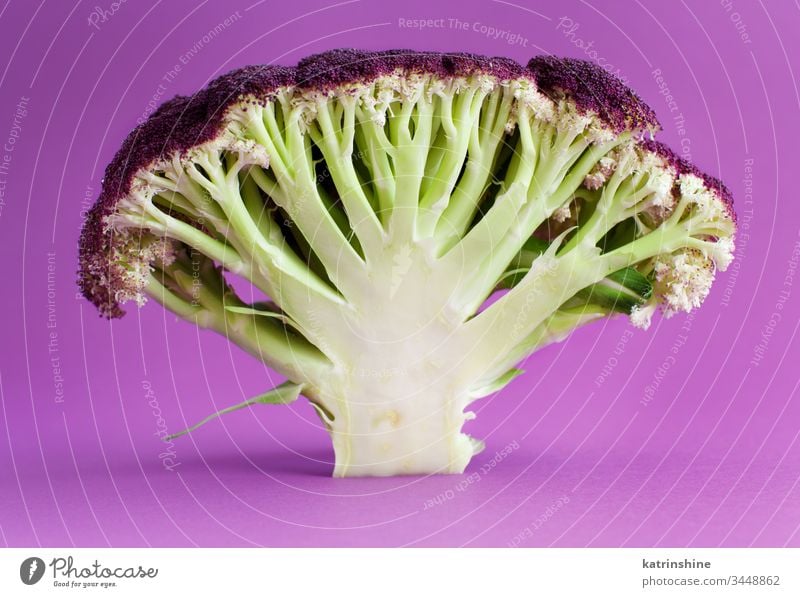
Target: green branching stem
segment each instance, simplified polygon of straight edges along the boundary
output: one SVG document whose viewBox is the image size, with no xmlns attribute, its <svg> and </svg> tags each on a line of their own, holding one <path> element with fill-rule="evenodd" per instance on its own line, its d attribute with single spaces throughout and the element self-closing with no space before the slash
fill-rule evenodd
<svg viewBox="0 0 800 597">
<path fill-rule="evenodd" d="M 309 125 L 308 132 L 315 144 L 321 151 L 349 218 L 351 227 L 362 246 L 376 248 L 382 245 L 383 230 L 381 223 L 372 207 L 372 200 L 367 195 L 368 187 L 361 184 L 353 164 L 355 129 L 356 99 L 352 97 L 341 97 L 336 105 L 326 98 L 318 99 L 316 105 L 316 119 Z M 334 106 L 342 107 L 343 114 L 341 119 L 336 117 Z"/>
<path fill-rule="evenodd" d="M 655 230 L 619 248 L 604 254 L 596 247 L 583 242 L 565 254 L 556 256 L 558 242 L 554 243 L 546 253 L 534 261 L 529 271 L 513 289 L 464 325 L 459 332 L 462 336 L 461 341 L 470 346 L 481 347 L 465 362 L 466 366 L 492 371 L 498 368 L 497 364 L 507 362 L 510 354 L 526 343 L 526 339 L 564 303 L 582 289 L 599 282 L 618 270 L 662 254 L 669 254 L 692 243 L 691 232 L 679 222 L 675 225 L 667 221 Z M 497 356 L 487 360 L 486 354 Z"/>
<path fill-rule="evenodd" d="M 499 93 L 495 93 L 490 96 L 489 103 L 482 112 L 479 127 L 475 128 L 470 136 L 467 160 L 464 169 L 464 174 L 454 189 L 447 205 L 437 223 L 436 236 L 440 238 L 441 246 L 446 250 L 462 238 L 479 207 L 480 200 L 488 184 L 492 182 L 493 170 L 497 156 L 506 135 L 506 128 L 513 102 L 513 92 L 508 89 L 502 89 L 502 99 Z"/>
<path fill-rule="evenodd" d="M 549 139 L 555 134 L 550 127 L 544 127 L 523 112 L 529 126 L 520 125 L 521 159 L 508 173 L 515 178 L 508 190 L 515 188 L 520 194 L 515 203 L 508 203 L 505 197 L 498 196 L 498 201 L 486 215 L 444 259 L 463 259 L 465 263 L 476 263 L 474 274 L 465 278 L 465 284 L 460 292 L 461 300 L 460 312 L 466 317 L 472 314 L 491 293 L 508 265 L 537 228 L 558 209 L 571 199 L 587 175 L 600 159 L 625 139 L 624 135 L 612 142 L 591 146 L 584 140 L 574 140 L 574 135 L 564 134 L 565 140 L 557 142 L 555 146 L 549 145 Z"/>
<path fill-rule="evenodd" d="M 184 319 L 202 328 L 212 329 L 290 379 L 299 381 L 310 380 L 321 383 L 329 374 L 332 363 L 318 348 L 277 320 L 229 311 L 225 307 L 229 305 L 246 306 L 226 284 L 221 274 L 208 260 L 198 264 L 187 262 L 176 262 L 168 267 L 156 268 L 150 276 L 147 291 L 152 298 Z"/>
</svg>

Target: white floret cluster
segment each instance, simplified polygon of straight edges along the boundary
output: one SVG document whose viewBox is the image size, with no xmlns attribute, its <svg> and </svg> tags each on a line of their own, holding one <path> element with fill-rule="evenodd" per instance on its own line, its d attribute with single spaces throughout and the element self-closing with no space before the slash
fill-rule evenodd
<svg viewBox="0 0 800 597">
<path fill-rule="evenodd" d="M 672 254 L 660 256 L 656 261 L 654 269 L 654 293 L 660 298 L 663 305 L 665 317 L 670 317 L 679 312 L 689 312 L 693 309 L 699 307 L 710 291 L 715 275 L 714 263 L 697 250 L 689 249 L 679 251 Z"/>
</svg>

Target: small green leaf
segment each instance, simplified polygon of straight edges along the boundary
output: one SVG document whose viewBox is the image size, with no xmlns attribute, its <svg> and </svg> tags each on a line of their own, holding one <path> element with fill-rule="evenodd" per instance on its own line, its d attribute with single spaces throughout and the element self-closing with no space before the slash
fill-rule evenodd
<svg viewBox="0 0 800 597">
<path fill-rule="evenodd" d="M 512 288 L 518 284 L 531 268 L 528 267 L 521 268 L 518 268 L 506 271 L 501 277 L 498 283 L 498 288 Z"/>
<path fill-rule="evenodd" d="M 225 306 L 225 310 L 233 313 L 251 315 L 271 317 L 284 320 L 285 316 L 283 314 L 267 310 L 259 310 L 251 307 L 229 306 Z"/>
<path fill-rule="evenodd" d="M 629 267 L 616 271 L 601 281 L 580 291 L 577 295 L 588 303 L 600 306 L 611 311 L 623 313 L 630 313 L 633 308 L 642 304 L 651 296 L 653 291 L 651 282 L 634 268 Z"/>
<path fill-rule="evenodd" d="M 497 284 L 498 288 L 505 288 L 510 289 L 517 285 L 532 266 L 535 260 L 544 253 L 550 245 L 547 241 L 534 237 L 530 237 L 524 244 L 520 251 L 515 257 L 509 265 L 509 269 L 502 275 Z"/>
<path fill-rule="evenodd" d="M 300 331 L 298 324 L 285 314 L 265 309 L 258 309 L 246 306 L 224 306 L 225 310 L 232 313 L 267 317 L 277 319 L 294 329 Z"/>
<path fill-rule="evenodd" d="M 524 373 L 524 371 L 516 368 L 512 368 L 501 376 L 485 385 L 469 392 L 469 396 L 475 399 L 484 397 L 497 392 L 507 385 L 518 376 Z"/>
<path fill-rule="evenodd" d="M 625 287 L 642 299 L 646 300 L 651 297 L 653 290 L 652 284 L 650 280 L 633 267 L 627 267 L 610 274 L 607 278 Z"/>
<path fill-rule="evenodd" d="M 247 400 L 241 403 L 221 410 L 207 417 L 198 423 L 180 432 L 165 437 L 163 441 L 170 441 L 176 438 L 191 432 L 208 422 L 225 414 L 256 404 L 288 404 L 295 401 L 299 397 L 306 384 L 296 384 L 288 381 L 265 393 Z"/>
<path fill-rule="evenodd" d="M 331 426 L 334 420 L 334 416 L 326 409 L 320 405 L 310 400 L 309 402 L 316 412 L 322 421 L 327 427 Z"/>
<path fill-rule="evenodd" d="M 531 236 L 524 244 L 522 248 L 523 251 L 527 251 L 538 254 L 542 254 L 546 251 L 550 244 L 548 241 L 541 239 L 537 237 Z"/>
</svg>

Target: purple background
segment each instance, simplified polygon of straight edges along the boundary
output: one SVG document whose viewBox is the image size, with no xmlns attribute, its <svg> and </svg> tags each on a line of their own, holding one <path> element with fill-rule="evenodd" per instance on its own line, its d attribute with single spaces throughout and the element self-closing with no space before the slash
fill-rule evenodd
<svg viewBox="0 0 800 597">
<path fill-rule="evenodd" d="M 111 2 L 19 1 L 0 8 L 0 142 L 18 132 L 7 172 L 0 221 L 3 290 L 0 294 L 0 544 L 62 546 L 392 545 L 651 546 L 800 546 L 798 347 L 799 277 L 792 278 L 800 227 L 797 203 L 800 121 L 798 88 L 800 8 L 796 3 L 713 2 L 562 2 L 520 6 L 510 2 L 352 1 L 329 5 L 302 1 L 128 2 L 94 28 L 88 22 L 95 8 L 111 10 Z M 170 432 L 272 386 L 275 375 L 219 337 L 199 332 L 152 304 L 110 324 L 75 294 L 76 242 L 85 207 L 99 192 L 103 168 L 153 96 L 192 92 L 222 72 L 249 63 L 294 63 L 306 54 L 340 46 L 453 50 L 507 55 L 522 61 L 542 51 L 612 63 L 660 114 L 664 139 L 729 184 L 750 227 L 739 239 L 736 264 L 720 278 L 701 312 L 654 323 L 649 334 L 635 331 L 623 318 L 595 325 L 529 359 L 525 374 L 497 396 L 484 401 L 469 429 L 489 446 L 461 477 L 330 480 L 330 442 L 308 406 L 262 407 L 233 414 L 176 443 L 174 471 L 164 469 L 155 415 L 142 385 L 149 383 Z M 401 26 L 401 19 L 444 18 L 443 27 L 423 30 Z M 677 105 L 672 112 L 652 73 L 660 68 Z M 233 14 L 233 22 L 202 43 L 203 36 Z M 481 30 L 481 24 L 509 33 L 494 40 Z M 171 81 L 163 79 L 183 57 L 186 63 Z M 27 98 L 27 115 L 14 117 L 20 99 Z M 55 399 L 58 373 L 63 379 L 63 402 Z M 56 282 L 48 299 L 48 264 Z M 504 459 L 493 456 L 511 443 L 512 451 Z"/>
</svg>

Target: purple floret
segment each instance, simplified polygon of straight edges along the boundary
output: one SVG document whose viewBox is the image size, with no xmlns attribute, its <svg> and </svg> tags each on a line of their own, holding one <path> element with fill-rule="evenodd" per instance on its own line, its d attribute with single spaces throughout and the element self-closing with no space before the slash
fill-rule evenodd
<svg viewBox="0 0 800 597">
<path fill-rule="evenodd" d="M 539 89 L 555 99 L 565 94 L 574 101 L 579 109 L 585 112 L 594 112 L 617 133 L 627 130 L 647 130 L 656 131 L 662 129 L 655 113 L 644 101 L 619 79 L 592 62 L 570 58 L 560 58 L 552 56 L 539 56 L 529 60 L 528 69 L 533 76 Z"/>
<path fill-rule="evenodd" d="M 617 132 L 626 129 L 653 129 L 659 127 L 653 111 L 619 80 L 593 64 L 577 60 L 548 57 L 533 58 L 526 69 L 512 59 L 461 53 L 422 52 L 409 50 L 370 52 L 341 48 L 302 59 L 297 67 L 250 66 L 223 75 L 192 96 L 178 96 L 165 103 L 144 123 L 132 131 L 106 170 L 101 194 L 88 215 L 81 234 L 79 284 L 84 295 L 107 317 L 118 317 L 124 314 L 114 296 L 122 286 L 119 267 L 112 267 L 111 260 L 115 238 L 104 227 L 104 219 L 113 212 L 118 201 L 129 194 L 136 172 L 176 153 L 183 154 L 194 147 L 214 139 L 222 132 L 226 110 L 246 97 L 261 104 L 281 88 L 293 86 L 324 91 L 340 85 L 370 83 L 380 76 L 392 74 L 396 71 L 452 77 L 486 74 L 504 80 L 526 77 L 534 79 L 545 94 L 568 94 L 581 110 L 594 111 Z"/>
<path fill-rule="evenodd" d="M 379 77 L 392 74 L 398 69 L 408 73 L 431 74 L 446 77 L 468 76 L 479 73 L 491 75 L 501 80 L 525 76 L 524 68 L 513 60 L 502 57 L 489 57 L 465 53 L 422 52 L 404 49 L 371 52 L 352 49 L 337 49 L 307 57 L 299 62 L 297 68 L 297 76 L 298 86 L 305 89 L 327 90 L 342 85 L 361 83 L 369 83 Z"/>
<path fill-rule="evenodd" d="M 103 194 L 111 192 L 111 198 L 115 200 L 128 194 L 135 173 L 155 161 L 170 156 L 174 153 L 184 153 L 192 148 L 215 138 L 221 131 L 226 110 L 245 96 L 253 96 L 262 102 L 278 89 L 294 84 L 294 69 L 274 66 L 249 66 L 226 74 L 212 81 L 208 86 L 191 96 L 178 96 L 165 103 L 144 123 L 136 128 L 127 138 L 107 169 L 103 183 Z"/>
<path fill-rule="evenodd" d="M 294 69 L 274 66 L 249 66 L 223 75 L 192 96 L 176 96 L 159 107 L 148 120 L 133 130 L 106 169 L 100 196 L 88 214 L 81 233 L 79 254 L 80 264 L 78 283 L 85 297 L 97 306 L 102 315 L 109 317 L 120 317 L 124 313 L 113 295 L 118 283 L 108 262 L 112 245 L 112 234 L 104 231 L 103 219 L 113 212 L 118 201 L 129 194 L 135 173 L 156 161 L 178 153 L 183 153 L 218 136 L 223 125 L 223 118 L 227 108 L 246 96 L 252 96 L 263 102 L 276 89 L 294 84 Z"/>
<path fill-rule="evenodd" d="M 666 161 L 676 171 L 678 175 L 689 174 L 696 176 L 703 180 L 705 186 L 717 194 L 720 200 L 725 204 L 727 211 L 735 224 L 737 220 L 733 204 L 733 195 L 726 185 L 719 179 L 712 176 L 702 171 L 693 164 L 681 157 L 673 150 L 668 146 L 662 142 L 650 139 L 639 141 L 639 143 L 643 148 L 658 155 Z"/>
</svg>

